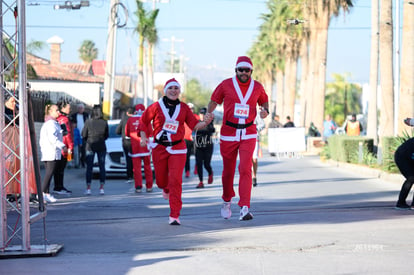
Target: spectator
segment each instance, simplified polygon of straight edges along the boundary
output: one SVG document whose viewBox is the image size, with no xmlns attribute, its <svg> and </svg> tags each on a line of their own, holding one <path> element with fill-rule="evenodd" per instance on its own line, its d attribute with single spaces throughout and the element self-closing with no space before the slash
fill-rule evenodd
<svg viewBox="0 0 414 275">
<path fill-rule="evenodd" d="M 282 128 L 283 126 L 283 125 L 280 121 L 279 115 L 275 114 L 273 119 L 269 125 L 269 128 Z"/>
<path fill-rule="evenodd" d="M 71 121 L 76 123 L 76 127 L 78 128 L 81 134 L 85 123 L 88 118 L 89 120 L 89 114 L 85 111 L 85 107 L 83 103 L 79 103 L 77 106 L 77 113 L 72 114 L 71 119 Z M 85 166 L 85 143 L 81 143 L 79 147 L 79 162 L 81 167 L 84 168 Z"/>
<path fill-rule="evenodd" d="M 359 136 L 363 130 L 363 128 L 361 124 L 357 119 L 356 114 L 352 114 L 351 120 L 346 122 L 344 127 L 346 132 L 348 136 Z"/>
<path fill-rule="evenodd" d="M 70 111 L 71 106 L 68 100 L 65 99 L 58 102 L 57 105 L 59 109 L 60 114 L 57 120 L 62 130 L 63 138 L 63 142 L 66 146 L 67 150 L 63 151 L 61 158 L 56 160 L 56 167 L 54 173 L 54 188 L 53 192 L 56 194 L 71 194 L 72 192 L 64 187 L 64 173 L 68 160 L 72 158 L 73 149 L 74 145 L 73 138 L 73 134 L 71 124 L 68 115 Z"/>
<path fill-rule="evenodd" d="M 294 125 L 293 121 L 291 121 L 291 117 L 289 116 L 286 117 L 287 122 L 285 123 L 283 127 L 285 128 L 294 127 L 295 127 L 295 123 Z"/>
<path fill-rule="evenodd" d="M 196 166 L 198 170 L 199 183 L 195 188 L 204 188 L 203 179 L 203 166 L 207 170 L 208 174 L 208 179 L 207 183 L 212 185 L 213 181 L 213 171 L 211 165 L 211 160 L 214 148 L 213 140 L 212 139 L 212 135 L 215 131 L 214 125 L 212 120 L 206 127 L 195 132 L 195 140 L 194 142 L 195 148 Z M 207 108 L 201 108 L 199 114 L 200 121 L 204 121 L 204 117 L 207 111 Z"/>
<path fill-rule="evenodd" d="M 337 128 L 337 126 L 333 120 L 332 121 L 331 115 L 327 114 L 323 123 L 323 140 L 326 142 L 328 138 L 334 134 Z"/>
<path fill-rule="evenodd" d="M 57 161 L 62 158 L 62 152 L 68 151 L 65 143 L 63 143 L 63 139 L 62 130 L 57 120 L 60 114 L 59 111 L 58 106 L 53 104 L 46 105 L 45 114 L 45 122 L 42 126 L 40 131 L 40 135 L 39 142 L 41 153 L 41 161 L 44 161 L 45 171 L 44 178 L 42 184 L 43 197 L 46 202 L 52 203 L 58 201 L 50 193 L 49 191 L 51 179 L 54 174 L 57 165 Z"/>
<path fill-rule="evenodd" d="M 414 157 L 414 138 L 410 138 L 400 145 L 397 149 L 395 153 L 395 162 L 401 173 L 404 176 L 405 180 L 401 188 L 399 195 L 398 200 L 395 207 L 402 210 L 414 209 L 414 197 L 411 206 L 407 204 L 406 200 L 414 183 Z M 414 119 L 410 118 L 406 118 L 404 121 L 405 124 L 409 126 L 414 126 Z"/>
<path fill-rule="evenodd" d="M 310 126 L 308 130 L 308 136 L 313 137 L 320 137 L 321 135 L 319 131 L 316 126 L 315 126 L 313 122 L 312 123 L 311 121 Z"/>
<path fill-rule="evenodd" d="M 97 154 L 99 169 L 100 191 L 99 191 L 101 195 L 104 195 L 104 188 L 106 176 L 105 169 L 106 147 L 105 140 L 109 137 L 108 129 L 108 125 L 107 121 L 103 119 L 102 111 L 100 105 L 96 105 L 93 107 L 91 119 L 87 120 L 82 131 L 82 136 L 83 140 L 86 144 L 85 148 L 86 152 L 86 188 L 85 195 L 91 195 L 91 191 L 92 173 L 94 158 L 95 154 Z"/>
<path fill-rule="evenodd" d="M 126 163 L 127 183 L 131 183 L 134 182 L 133 175 L 133 167 L 131 155 L 132 152 L 131 147 L 131 141 L 129 136 L 126 136 L 125 131 L 126 126 L 127 122 L 129 119 L 134 113 L 134 108 L 130 107 L 126 110 L 126 111 L 116 129 L 116 133 L 119 135 L 122 135 L 122 145 L 126 161 Z"/>
</svg>

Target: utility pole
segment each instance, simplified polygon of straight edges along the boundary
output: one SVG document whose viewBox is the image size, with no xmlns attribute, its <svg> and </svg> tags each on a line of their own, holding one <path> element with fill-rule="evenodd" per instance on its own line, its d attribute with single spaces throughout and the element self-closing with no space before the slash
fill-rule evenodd
<svg viewBox="0 0 414 275">
<path fill-rule="evenodd" d="M 178 39 L 174 37 L 176 36 L 172 36 L 170 39 L 164 38 L 163 41 L 171 42 L 171 48 L 170 53 L 171 57 L 170 66 L 170 72 L 173 73 L 175 72 L 173 70 L 174 66 L 174 62 L 176 53 L 175 50 L 175 42 L 184 42 L 184 40 L 182 39 Z"/>
<path fill-rule="evenodd" d="M 104 80 L 104 88 L 103 105 L 102 107 L 105 118 L 110 119 L 112 118 L 113 100 L 114 89 L 115 75 L 115 64 L 116 42 L 116 37 L 117 25 L 115 21 L 116 19 L 119 0 L 111 0 L 110 5 L 110 10 L 108 24 L 108 40 L 106 56 L 106 64 Z"/>
</svg>

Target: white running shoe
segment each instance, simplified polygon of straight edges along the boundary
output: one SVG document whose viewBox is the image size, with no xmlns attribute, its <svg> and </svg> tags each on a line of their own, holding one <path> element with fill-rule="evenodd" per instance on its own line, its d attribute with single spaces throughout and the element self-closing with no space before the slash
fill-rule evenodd
<svg viewBox="0 0 414 275">
<path fill-rule="evenodd" d="M 44 196 L 44 200 L 49 203 L 53 203 L 57 201 L 57 199 L 52 196 L 52 195 L 44 193 L 43 196 Z"/>
<path fill-rule="evenodd" d="M 239 220 L 242 221 L 249 220 L 253 219 L 253 215 L 249 212 L 249 208 L 247 206 L 243 206 L 240 211 L 240 216 Z"/>
<path fill-rule="evenodd" d="M 100 192 L 99 190 L 100 195 L 104 195 L 104 193 L 105 195 L 104 188 L 100 188 Z"/>
<path fill-rule="evenodd" d="M 227 202 L 224 202 L 221 209 L 221 215 L 224 219 L 228 219 L 230 218 L 232 214 L 231 209 L 231 201 Z"/>
<path fill-rule="evenodd" d="M 91 189 L 89 188 L 85 190 L 85 195 L 90 196 L 91 194 Z"/>
<path fill-rule="evenodd" d="M 179 219 L 180 218 L 172 218 L 170 215 L 169 220 L 169 224 L 172 225 L 181 225 L 181 223 Z"/>
</svg>

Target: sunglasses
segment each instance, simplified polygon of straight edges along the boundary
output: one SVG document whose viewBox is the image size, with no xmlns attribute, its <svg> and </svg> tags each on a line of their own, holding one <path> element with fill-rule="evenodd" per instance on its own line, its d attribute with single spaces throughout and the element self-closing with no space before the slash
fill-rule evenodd
<svg viewBox="0 0 414 275">
<path fill-rule="evenodd" d="M 251 69 L 249 68 L 237 68 L 237 71 L 243 73 L 243 72 L 250 73 L 251 71 Z"/>
</svg>

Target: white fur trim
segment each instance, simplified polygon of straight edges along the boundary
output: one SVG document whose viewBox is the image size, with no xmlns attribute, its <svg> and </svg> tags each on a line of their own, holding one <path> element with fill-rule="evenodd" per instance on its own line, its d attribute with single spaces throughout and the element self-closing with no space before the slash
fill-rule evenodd
<svg viewBox="0 0 414 275">
<path fill-rule="evenodd" d="M 181 90 L 181 87 L 179 83 L 174 81 L 172 81 L 165 85 L 164 89 L 164 93 L 166 93 L 167 89 L 172 86 L 178 86 Z"/>
<path fill-rule="evenodd" d="M 239 62 L 236 66 L 236 68 L 243 67 L 253 69 L 253 66 L 248 62 Z"/>
</svg>

